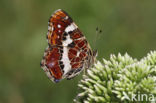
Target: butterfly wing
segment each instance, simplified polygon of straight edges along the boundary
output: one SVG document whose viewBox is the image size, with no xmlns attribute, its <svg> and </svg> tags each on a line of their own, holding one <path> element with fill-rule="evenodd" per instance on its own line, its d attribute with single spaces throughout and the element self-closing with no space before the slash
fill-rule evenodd
<svg viewBox="0 0 156 103">
<path fill-rule="evenodd" d="M 85 68 L 89 68 L 93 61 L 93 54 L 87 41 L 82 33 L 79 29 L 77 25 L 73 22 L 72 18 L 64 11 L 59 9 L 60 10 L 55 11 L 55 13 L 50 17 L 48 25 L 48 29 L 47 38 L 49 46 L 46 50 L 44 54 L 44 56 L 41 62 L 41 66 L 46 73 L 47 75 L 52 81 L 57 82 L 64 78 L 70 79 L 80 73 L 80 71 L 84 69 Z"/>
</svg>

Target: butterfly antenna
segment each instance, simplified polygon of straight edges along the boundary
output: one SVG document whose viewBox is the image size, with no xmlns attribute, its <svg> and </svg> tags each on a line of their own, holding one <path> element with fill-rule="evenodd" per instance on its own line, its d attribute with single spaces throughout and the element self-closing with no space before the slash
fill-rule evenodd
<svg viewBox="0 0 156 103">
<path fill-rule="evenodd" d="M 93 44 L 94 42 L 93 46 L 94 50 L 96 48 L 95 45 L 96 47 L 96 42 L 99 36 L 99 34 L 103 33 L 102 32 L 101 28 L 100 31 L 98 27 L 96 27 L 96 31 L 95 38 Z"/>
</svg>

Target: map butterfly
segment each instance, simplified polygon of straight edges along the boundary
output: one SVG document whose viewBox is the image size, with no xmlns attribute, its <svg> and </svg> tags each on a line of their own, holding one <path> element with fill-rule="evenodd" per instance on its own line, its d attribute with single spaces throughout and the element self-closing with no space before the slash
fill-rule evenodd
<svg viewBox="0 0 156 103">
<path fill-rule="evenodd" d="M 92 51 L 90 46 L 87 41 L 85 37 L 79 29 L 77 25 L 73 22 L 72 18 L 64 11 L 60 9 L 54 12 L 50 18 L 48 24 L 48 31 L 47 36 L 48 46 L 45 51 L 44 54 L 43 58 L 40 65 L 42 65 L 41 66 L 47 75 L 49 79 L 56 83 L 65 78 L 67 79 L 71 79 L 80 73 L 82 70 L 87 69 L 93 65 L 95 61 L 96 57 L 96 51 Z"/>
</svg>

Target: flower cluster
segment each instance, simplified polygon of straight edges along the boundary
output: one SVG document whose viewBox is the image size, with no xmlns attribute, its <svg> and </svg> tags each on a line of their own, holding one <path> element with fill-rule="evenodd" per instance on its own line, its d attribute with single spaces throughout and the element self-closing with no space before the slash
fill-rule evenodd
<svg viewBox="0 0 156 103">
<path fill-rule="evenodd" d="M 127 53 L 123 56 L 120 55 L 122 54 L 118 54 L 118 56 L 112 55 L 110 56 L 110 60 L 105 60 L 104 58 L 102 62 L 98 61 L 93 68 L 87 70 L 87 74 L 83 75 L 83 76 L 82 80 L 78 83 L 79 91 L 79 92 L 74 100 L 75 103 L 119 103 L 146 102 L 150 102 L 154 101 L 154 97 L 156 97 L 156 51 L 152 51 L 154 52 L 151 52 L 145 57 L 139 61 L 136 59 L 131 58 Z M 144 94 L 143 96 L 141 95 Z"/>
</svg>

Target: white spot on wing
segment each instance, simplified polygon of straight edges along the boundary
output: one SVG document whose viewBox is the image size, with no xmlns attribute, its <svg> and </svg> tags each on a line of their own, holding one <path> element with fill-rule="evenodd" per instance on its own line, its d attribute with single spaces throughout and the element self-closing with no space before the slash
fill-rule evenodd
<svg viewBox="0 0 156 103">
<path fill-rule="evenodd" d="M 68 35 L 67 34 L 66 39 L 67 40 L 63 41 L 63 46 L 68 46 L 68 44 L 72 43 L 73 40 L 70 38 L 70 35 Z"/>
<path fill-rule="evenodd" d="M 60 24 L 56 25 L 59 27 L 57 28 L 61 28 L 61 25 Z"/>
<path fill-rule="evenodd" d="M 51 30 L 51 26 L 48 26 L 48 30 Z"/>
<path fill-rule="evenodd" d="M 80 52 L 78 50 L 76 57 L 79 57 Z"/>
<path fill-rule="evenodd" d="M 75 23 L 71 23 L 70 25 L 66 27 L 65 32 L 67 32 L 67 33 L 76 29 L 77 29 L 77 27 Z"/>
<path fill-rule="evenodd" d="M 68 16 L 66 16 L 65 18 L 67 21 L 68 17 Z"/>
<path fill-rule="evenodd" d="M 49 26 L 48 25 L 48 30 L 51 31 L 53 31 L 53 27 Z"/>
</svg>

